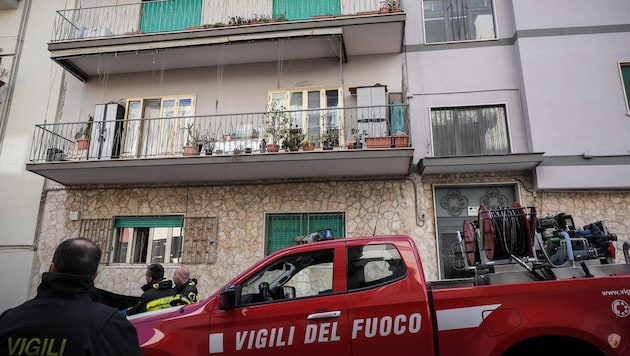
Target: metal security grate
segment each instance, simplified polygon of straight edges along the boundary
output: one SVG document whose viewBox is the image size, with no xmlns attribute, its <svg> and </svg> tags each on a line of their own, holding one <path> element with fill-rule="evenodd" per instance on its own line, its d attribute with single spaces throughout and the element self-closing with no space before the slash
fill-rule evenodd
<svg viewBox="0 0 630 356">
<path fill-rule="evenodd" d="M 346 233 L 345 228 L 345 213 L 341 212 L 334 212 L 330 213 L 303 213 L 271 214 L 267 214 L 266 229 L 267 255 L 285 247 L 292 246 L 298 244 L 301 238 L 319 230 L 327 229 L 331 229 L 335 238 L 345 237 Z"/>
<path fill-rule="evenodd" d="M 79 232 L 79 237 L 87 238 L 99 246 L 104 255 L 101 259 L 101 263 L 104 264 L 109 260 L 109 256 L 111 243 L 112 226 L 112 219 L 86 219 L 81 221 Z"/>
<path fill-rule="evenodd" d="M 216 243 L 218 227 L 218 217 L 189 217 L 185 219 L 184 236 L 184 242 L 182 259 L 182 263 L 189 264 L 212 264 L 216 262 Z"/>
</svg>

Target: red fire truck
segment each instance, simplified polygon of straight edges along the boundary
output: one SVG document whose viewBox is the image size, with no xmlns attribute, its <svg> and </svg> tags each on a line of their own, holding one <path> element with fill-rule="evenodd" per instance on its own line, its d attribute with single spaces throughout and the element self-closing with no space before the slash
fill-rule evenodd
<svg viewBox="0 0 630 356">
<path fill-rule="evenodd" d="M 473 275 L 469 278 L 431 282 L 425 281 L 421 260 L 414 240 L 407 236 L 384 236 L 336 239 L 302 244 L 275 252 L 248 268 L 208 298 L 196 304 L 174 307 L 130 317 L 138 332 L 144 355 L 485 355 L 630 355 L 630 263 L 612 263 L 614 252 L 602 236 L 610 236 L 602 225 L 598 241 L 568 224 L 570 216 L 536 219 L 519 206 L 500 212 L 480 208 L 479 218 L 473 223 L 465 223 L 457 246 L 462 260 L 461 268 L 468 269 Z M 527 241 L 518 243 L 506 237 L 524 235 Z"/>
</svg>

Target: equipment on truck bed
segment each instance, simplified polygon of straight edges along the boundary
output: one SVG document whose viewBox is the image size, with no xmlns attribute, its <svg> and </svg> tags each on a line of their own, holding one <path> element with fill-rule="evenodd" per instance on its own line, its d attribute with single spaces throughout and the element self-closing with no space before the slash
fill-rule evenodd
<svg viewBox="0 0 630 356">
<path fill-rule="evenodd" d="M 484 206 L 479 206 L 477 219 L 473 221 L 464 220 L 462 232 L 458 231 L 458 253 L 463 256 L 464 269 L 474 270 L 477 277 L 494 271 L 500 266 L 512 265 L 516 264 L 525 269 L 538 280 L 557 279 L 551 268 L 574 267 L 576 261 L 599 260 L 599 264 L 613 264 L 616 256 L 613 241 L 617 241 L 617 236 L 609 232 L 602 220 L 587 224 L 580 229 L 576 228 L 572 216 L 564 213 L 553 216 L 538 218 L 534 207 L 523 208 L 519 202 L 514 202 L 511 207 L 488 209 Z M 581 264 L 586 275 L 590 274 L 586 263 Z"/>
</svg>

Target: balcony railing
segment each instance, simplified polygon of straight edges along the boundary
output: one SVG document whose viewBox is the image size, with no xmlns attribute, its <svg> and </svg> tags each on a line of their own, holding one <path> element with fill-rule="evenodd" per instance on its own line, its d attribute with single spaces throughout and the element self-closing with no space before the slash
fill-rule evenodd
<svg viewBox="0 0 630 356">
<path fill-rule="evenodd" d="M 246 25 L 258 23 L 271 23 L 281 21 L 304 21 L 319 16 L 351 16 L 377 11 L 381 6 L 381 1 L 375 0 L 203 0 L 165 0 L 63 10 L 57 11 L 51 42 L 81 39 L 121 36 L 131 34 L 182 31 L 197 28 L 211 28 L 235 25 Z"/>
<path fill-rule="evenodd" d="M 277 143 L 281 152 L 289 151 L 291 143 L 296 144 L 298 150 L 303 150 L 302 143 L 309 141 L 313 142 L 316 150 L 335 150 L 409 147 L 408 124 L 408 106 L 401 104 L 382 106 L 352 107 L 303 110 L 276 110 L 269 112 L 140 119 L 98 120 L 84 122 L 45 124 L 36 125 L 29 161 L 33 163 L 60 161 L 112 159 L 139 159 L 172 157 L 188 155 L 210 155 L 217 156 L 243 154 L 258 154 L 268 152 L 267 144 Z M 190 154 L 184 152 L 184 146 L 192 146 L 197 150 Z"/>
</svg>

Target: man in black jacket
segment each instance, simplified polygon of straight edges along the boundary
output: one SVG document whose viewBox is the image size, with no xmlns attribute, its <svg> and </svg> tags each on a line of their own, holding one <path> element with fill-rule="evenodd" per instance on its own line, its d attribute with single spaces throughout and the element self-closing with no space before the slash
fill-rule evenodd
<svg viewBox="0 0 630 356">
<path fill-rule="evenodd" d="M 174 301 L 170 301 L 172 305 L 183 305 L 187 304 L 196 303 L 198 300 L 197 279 L 193 278 L 192 280 L 190 277 L 190 272 L 188 268 L 184 266 L 180 267 L 174 272 L 173 279 L 175 286 L 175 297 Z"/>
<path fill-rule="evenodd" d="M 56 249 L 48 272 L 44 273 L 35 298 L 15 308 L 5 311 L 0 317 L 0 355 L 141 355 L 135 328 L 118 310 L 92 300 L 93 281 L 96 276 L 101 254 L 99 247 L 87 239 L 77 238 L 63 241 Z"/>
<path fill-rule="evenodd" d="M 145 275 L 147 283 L 140 288 L 144 291 L 143 292 L 139 303 L 133 307 L 128 309 L 127 315 L 133 315 L 149 311 L 170 307 L 170 298 L 165 297 L 171 297 L 176 293 L 172 287 L 172 281 L 164 277 L 164 268 L 159 264 L 150 264 Z"/>
</svg>

